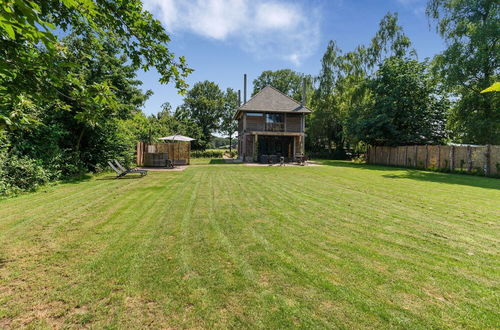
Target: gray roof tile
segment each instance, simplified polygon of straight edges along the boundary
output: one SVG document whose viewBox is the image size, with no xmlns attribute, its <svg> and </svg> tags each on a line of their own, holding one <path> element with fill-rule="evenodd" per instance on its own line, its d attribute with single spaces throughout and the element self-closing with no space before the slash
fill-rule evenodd
<svg viewBox="0 0 500 330">
<path fill-rule="evenodd" d="M 303 106 L 298 102 L 274 88 L 268 85 L 256 94 L 248 101 L 239 108 L 237 112 L 241 111 L 246 112 L 264 111 L 269 112 L 282 112 L 305 113 L 313 112 L 308 108 Z"/>
</svg>

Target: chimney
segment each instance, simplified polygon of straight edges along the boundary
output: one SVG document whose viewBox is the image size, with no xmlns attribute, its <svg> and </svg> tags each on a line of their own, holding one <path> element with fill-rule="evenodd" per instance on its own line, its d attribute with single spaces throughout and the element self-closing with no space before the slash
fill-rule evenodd
<svg viewBox="0 0 500 330">
<path fill-rule="evenodd" d="M 238 90 L 238 106 L 241 106 L 241 90 Z"/>
<path fill-rule="evenodd" d="M 304 77 L 302 81 L 302 97 L 301 104 L 304 108 L 305 107 L 306 101 L 306 78 Z"/>
<path fill-rule="evenodd" d="M 246 103 L 247 99 L 247 74 L 244 74 L 244 89 L 243 93 L 244 95 L 243 102 Z"/>
</svg>

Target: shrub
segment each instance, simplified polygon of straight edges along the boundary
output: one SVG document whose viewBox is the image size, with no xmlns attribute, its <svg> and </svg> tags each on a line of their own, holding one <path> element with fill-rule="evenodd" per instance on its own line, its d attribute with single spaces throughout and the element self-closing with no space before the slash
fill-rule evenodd
<svg viewBox="0 0 500 330">
<path fill-rule="evenodd" d="M 345 160 L 349 158 L 345 150 L 341 149 L 342 150 L 333 150 L 331 153 L 326 150 L 319 151 L 313 152 L 308 152 L 307 154 L 309 158 L 316 159 L 320 159 L 341 160 Z"/>
<path fill-rule="evenodd" d="M 22 191 L 33 191 L 38 187 L 45 184 L 50 181 L 51 177 L 50 173 L 45 169 L 35 160 L 23 157 L 19 157 L 15 155 L 9 156 L 3 155 L 0 161 L 0 195 L 11 195 L 16 194 Z"/>
<path fill-rule="evenodd" d="M 203 150 L 192 151 L 191 153 L 191 157 L 194 158 L 223 158 L 224 153 L 226 152 L 225 150 L 215 149 L 209 149 L 202 151 Z"/>
</svg>

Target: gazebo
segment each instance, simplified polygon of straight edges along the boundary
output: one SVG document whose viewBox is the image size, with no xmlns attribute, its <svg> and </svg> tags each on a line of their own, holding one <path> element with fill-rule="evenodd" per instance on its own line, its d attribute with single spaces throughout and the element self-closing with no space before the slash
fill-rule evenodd
<svg viewBox="0 0 500 330">
<path fill-rule="evenodd" d="M 172 165 L 189 165 L 190 159 L 191 141 L 196 140 L 186 136 L 176 134 L 176 135 L 169 136 L 158 138 L 164 142 L 154 143 L 150 143 L 138 142 L 137 147 L 137 166 L 154 167 L 165 167 L 167 164 L 167 160 L 171 160 Z"/>
</svg>

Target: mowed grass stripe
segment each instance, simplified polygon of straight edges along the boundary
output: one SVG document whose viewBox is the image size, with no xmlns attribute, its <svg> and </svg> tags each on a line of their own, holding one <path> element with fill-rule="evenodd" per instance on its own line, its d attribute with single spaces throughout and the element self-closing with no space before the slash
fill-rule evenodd
<svg viewBox="0 0 500 330">
<path fill-rule="evenodd" d="M 285 188 L 284 190 L 286 190 Z"/>
<path fill-rule="evenodd" d="M 0 229 L 5 230 L 11 230 L 20 224 L 27 222 L 31 222 L 41 217 L 51 217 L 56 220 L 60 215 L 67 214 L 73 212 L 79 213 L 83 208 L 88 207 L 103 200 L 116 193 L 116 188 L 124 189 L 128 185 L 133 186 L 138 183 L 129 179 L 125 186 L 110 185 L 104 194 L 99 188 L 100 185 L 87 185 L 87 187 L 82 183 L 83 191 L 68 195 L 64 198 L 59 198 L 59 194 L 51 192 L 45 193 L 54 201 L 36 206 L 32 205 L 29 201 L 23 199 L 18 207 L 19 212 L 14 213 L 10 216 L 4 218 L 0 223 Z M 94 197 L 99 195 L 99 200 Z M 51 213 L 47 213 L 49 209 Z M 65 206 L 72 206 L 71 208 Z"/>
<path fill-rule="evenodd" d="M 0 326 L 59 327 L 90 327 L 221 328 L 366 327 L 429 328 L 494 327 L 499 315 L 496 309 L 499 299 L 498 280 L 500 273 L 497 201 L 500 197 L 500 187 L 495 180 L 463 176 L 447 176 L 443 174 L 361 166 L 338 162 L 331 166 L 300 168 L 229 166 L 192 167 L 182 172 L 152 173 L 132 186 L 124 180 L 98 182 L 93 189 L 93 180 L 74 184 L 87 192 L 78 198 L 67 198 L 65 204 L 49 203 L 28 222 L 20 223 L 7 235 L 0 231 L 0 241 L 4 242 L 0 255 L 4 263 L 0 268 Z M 21 215 L 23 210 L 18 211 L 14 199 L 0 202 Z M 101 199 L 116 184 L 115 195 Z M 55 219 L 51 218 L 58 211 L 63 215 Z M 55 187 L 52 196 L 61 196 Z M 85 209 L 80 202 L 90 204 Z"/>
</svg>

